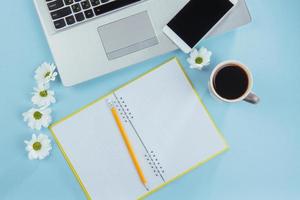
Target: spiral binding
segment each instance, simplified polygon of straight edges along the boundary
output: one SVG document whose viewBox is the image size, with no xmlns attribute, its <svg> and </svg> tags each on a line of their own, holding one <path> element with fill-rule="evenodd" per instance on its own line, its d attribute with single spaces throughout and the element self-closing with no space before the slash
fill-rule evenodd
<svg viewBox="0 0 300 200">
<path fill-rule="evenodd" d="M 118 111 L 118 112 L 121 117 L 123 122 L 125 123 L 129 123 L 129 119 L 130 120 L 134 119 L 134 116 L 131 110 L 124 99 L 124 97 L 115 97 L 118 99 L 113 101 L 113 102 Z"/>
<path fill-rule="evenodd" d="M 114 95 L 116 99 L 113 102 L 114 105 L 118 111 L 119 114 L 121 118 L 124 123 L 131 123 L 131 119 L 132 121 L 134 119 L 134 115 L 130 108 L 127 104 L 125 99 L 121 96 L 117 96 L 116 94 Z M 145 154 L 145 158 L 147 162 L 153 171 L 153 172 L 157 177 L 159 176 L 164 180 L 163 174 L 165 173 L 165 170 L 162 165 L 158 157 L 158 154 L 154 151 L 152 150 L 150 151 L 145 147 L 147 154 Z"/>
<path fill-rule="evenodd" d="M 152 169 L 154 174 L 156 175 L 154 176 L 159 176 L 165 173 L 165 170 L 162 165 L 158 157 L 157 153 L 155 153 L 155 152 L 151 150 L 149 153 L 149 155 L 147 154 L 145 154 L 145 158 L 147 161 L 147 162 Z"/>
</svg>

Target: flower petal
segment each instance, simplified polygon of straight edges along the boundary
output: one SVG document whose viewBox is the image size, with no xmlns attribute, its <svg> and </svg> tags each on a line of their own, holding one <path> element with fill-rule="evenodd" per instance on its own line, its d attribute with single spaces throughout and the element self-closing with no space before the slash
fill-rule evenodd
<svg viewBox="0 0 300 200">
<path fill-rule="evenodd" d="M 195 59 L 198 55 L 199 54 L 197 50 L 198 49 L 194 49 L 190 54 L 190 57 L 193 59 Z"/>
<path fill-rule="evenodd" d="M 195 59 L 193 59 L 189 57 L 187 60 L 190 65 L 196 64 L 195 63 Z"/>
<path fill-rule="evenodd" d="M 34 133 L 32 136 L 32 139 L 29 141 L 24 141 L 27 145 L 25 149 L 28 151 L 28 158 L 31 160 L 37 159 L 41 160 L 48 156 L 50 153 L 51 148 L 52 150 L 51 142 L 47 135 L 43 134 L 39 134 L 37 137 Z M 36 151 L 36 150 L 33 149 L 33 144 L 36 142 L 40 142 L 41 144 L 41 149 Z"/>
</svg>

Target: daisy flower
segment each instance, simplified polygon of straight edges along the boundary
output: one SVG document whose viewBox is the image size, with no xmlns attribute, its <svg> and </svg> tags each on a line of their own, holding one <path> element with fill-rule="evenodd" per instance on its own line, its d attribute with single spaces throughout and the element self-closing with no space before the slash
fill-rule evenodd
<svg viewBox="0 0 300 200">
<path fill-rule="evenodd" d="M 51 142 L 47 135 L 41 134 L 40 133 L 37 137 L 34 133 L 30 141 L 24 141 L 26 145 L 26 148 L 25 148 L 28 153 L 28 157 L 30 160 L 34 160 L 37 159 L 41 160 L 48 156 L 50 153 L 51 148 L 52 150 Z"/>
<path fill-rule="evenodd" d="M 23 114 L 24 121 L 27 122 L 29 127 L 33 129 L 39 130 L 43 127 L 47 128 L 51 122 L 52 120 L 50 113 L 51 115 L 51 109 L 49 108 L 44 107 L 42 108 L 36 109 L 38 108 L 32 108 Z"/>
<path fill-rule="evenodd" d="M 40 84 L 37 88 L 34 88 L 34 95 L 31 100 L 32 100 L 33 104 L 34 104 L 40 107 L 47 106 L 48 106 L 52 103 L 55 103 L 56 101 L 55 97 L 54 96 L 54 91 L 49 90 L 49 84 L 43 85 Z"/>
<path fill-rule="evenodd" d="M 39 85 L 40 84 L 45 84 L 56 79 L 57 74 L 56 70 L 55 72 L 56 66 L 54 64 L 50 64 L 45 62 L 43 64 L 36 69 L 34 78 L 35 78 Z"/>
<path fill-rule="evenodd" d="M 199 51 L 197 49 L 193 50 L 190 54 L 190 56 L 187 60 L 190 65 L 190 68 L 195 69 L 197 69 L 202 70 L 204 67 L 209 65 L 210 64 L 210 60 L 212 53 L 213 52 L 208 51 L 206 48 L 202 47 L 201 48 Z"/>
</svg>

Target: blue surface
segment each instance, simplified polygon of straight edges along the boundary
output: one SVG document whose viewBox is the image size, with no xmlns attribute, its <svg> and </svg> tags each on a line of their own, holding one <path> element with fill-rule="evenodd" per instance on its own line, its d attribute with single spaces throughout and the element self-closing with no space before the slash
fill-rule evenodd
<svg viewBox="0 0 300 200">
<path fill-rule="evenodd" d="M 246 103 L 240 103 L 232 105 L 220 103 L 210 97 L 206 86 L 212 67 L 205 71 L 200 72 L 189 69 L 185 60 L 186 56 L 177 51 L 78 86 L 73 88 L 64 88 L 59 81 L 53 86 L 57 94 L 58 103 L 53 106 L 53 116 L 56 121 L 114 88 L 146 71 L 173 56 L 178 56 L 186 68 L 189 75 L 195 84 L 206 105 L 231 146 L 231 150 L 192 172 L 148 198 L 150 200 L 164 200 L 168 199 L 177 200 L 217 200 L 221 199 L 232 200 L 269 200 L 293 200 L 300 199 L 300 133 L 299 129 L 300 119 L 299 115 L 300 111 L 300 57 L 299 53 L 300 41 L 300 0 L 248 0 L 248 5 L 253 17 L 252 23 L 235 31 L 207 40 L 201 43 L 214 52 L 212 66 L 226 59 L 235 59 L 240 60 L 249 66 L 253 73 L 255 81 L 254 90 L 263 99 L 257 107 Z M 26 154 L 23 141 L 30 138 L 32 133 L 22 121 L 21 113 L 32 107 L 30 101 L 33 84 L 33 73 L 37 65 L 44 61 L 53 61 L 31 0 L 1 1 L 0 23 L 1 27 L 0 38 L 0 89 L 1 93 L 0 104 L 0 200 L 50 199 L 62 200 L 85 199 L 83 193 L 55 144 L 51 156 L 43 161 L 28 161 Z M 50 135 L 48 131 L 43 132 Z"/>
</svg>

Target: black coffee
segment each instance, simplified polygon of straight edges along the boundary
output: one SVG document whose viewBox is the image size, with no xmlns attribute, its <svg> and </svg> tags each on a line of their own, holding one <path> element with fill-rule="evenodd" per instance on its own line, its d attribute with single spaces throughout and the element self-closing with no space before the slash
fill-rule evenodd
<svg viewBox="0 0 300 200">
<path fill-rule="evenodd" d="M 218 72 L 217 73 L 214 80 L 214 88 L 218 95 L 225 99 L 232 100 L 237 99 L 244 95 L 248 88 L 249 81 L 248 76 L 244 69 L 240 68 L 242 67 L 231 65 L 233 66 L 227 66 L 223 68 Z"/>
</svg>

